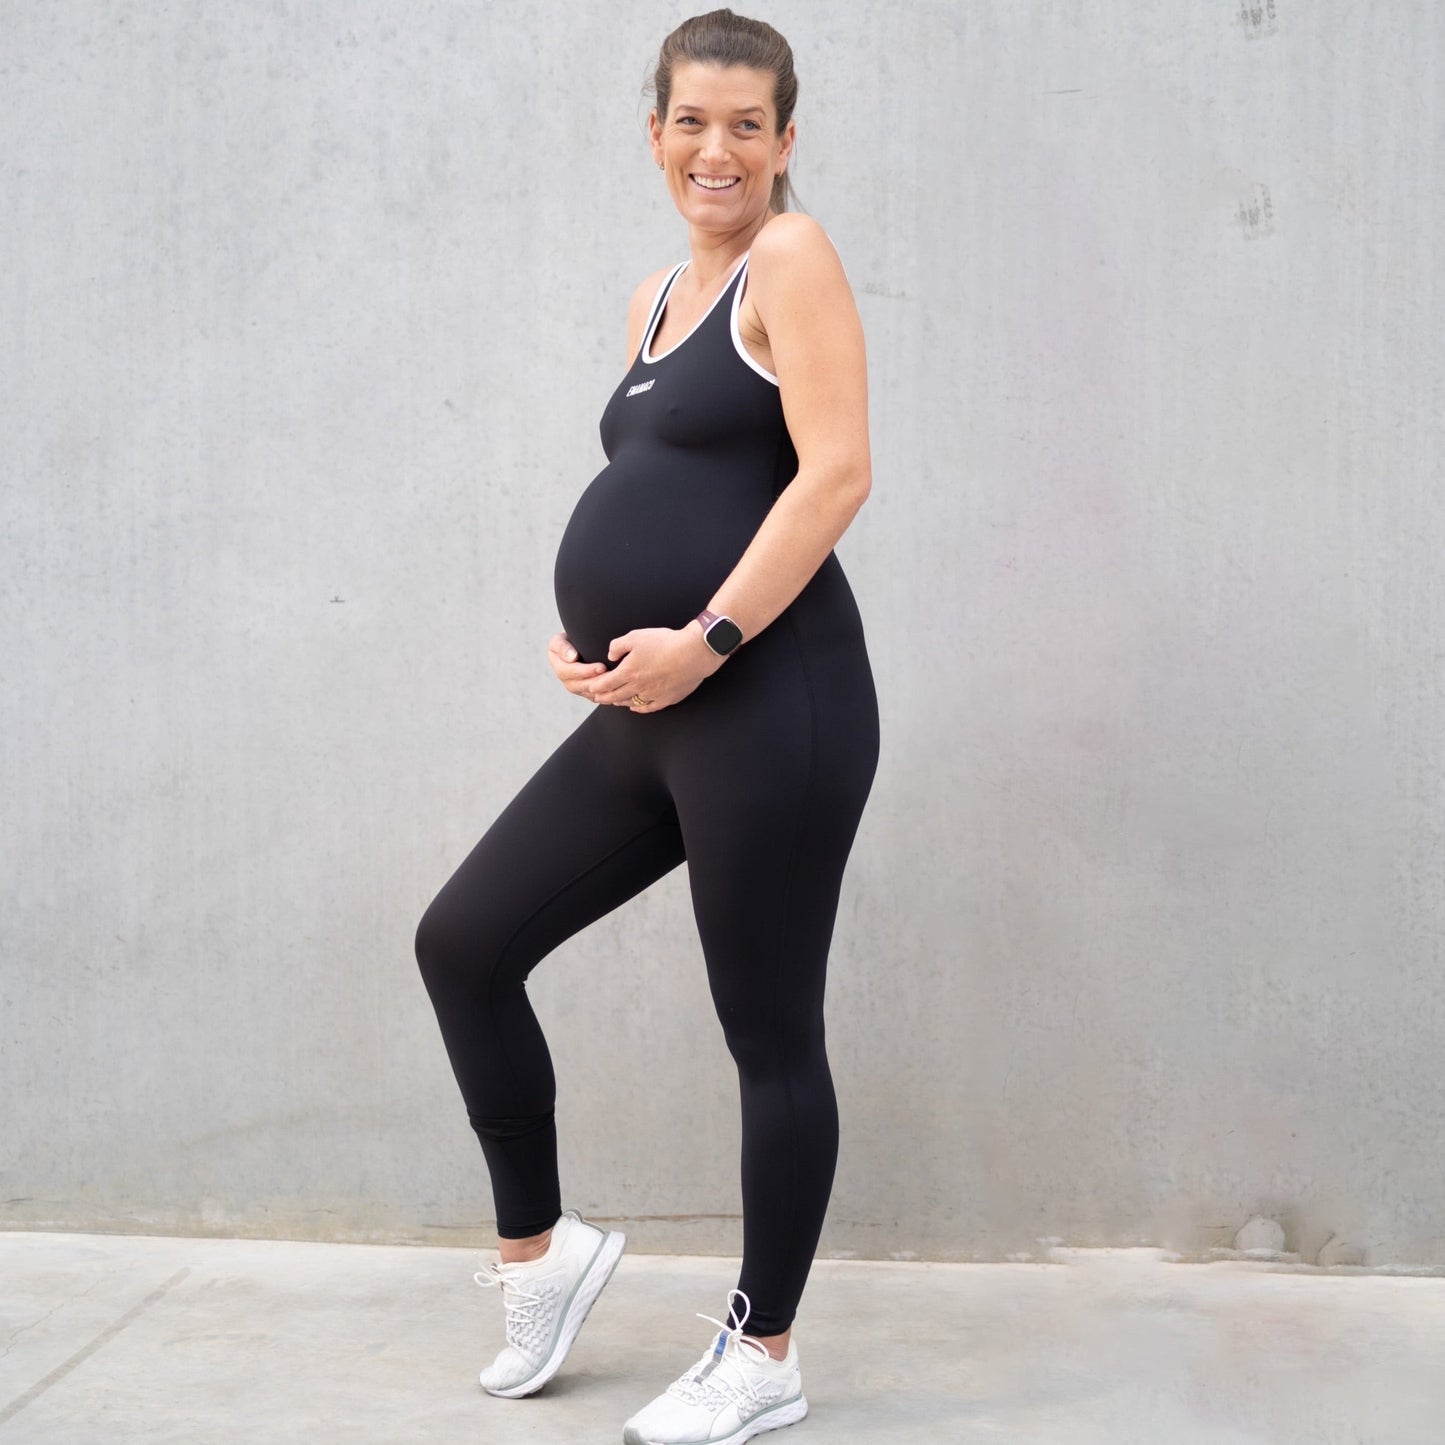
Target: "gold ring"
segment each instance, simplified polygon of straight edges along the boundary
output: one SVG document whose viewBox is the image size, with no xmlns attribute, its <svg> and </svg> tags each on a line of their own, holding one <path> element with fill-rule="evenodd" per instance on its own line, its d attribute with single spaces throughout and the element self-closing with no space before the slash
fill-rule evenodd
<svg viewBox="0 0 1445 1445">
<path fill-rule="evenodd" d="M 642 698 L 640 694 L 634 693 L 629 701 L 634 705 L 646 705 L 646 700 Z"/>
</svg>

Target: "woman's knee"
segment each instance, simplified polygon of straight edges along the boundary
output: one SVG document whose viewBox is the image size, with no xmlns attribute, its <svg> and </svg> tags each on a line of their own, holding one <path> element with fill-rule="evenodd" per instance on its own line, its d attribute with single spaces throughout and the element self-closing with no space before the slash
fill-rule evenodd
<svg viewBox="0 0 1445 1445">
<path fill-rule="evenodd" d="M 743 1078 L 759 1081 L 809 1075 L 828 1066 L 822 1018 L 777 1016 L 770 1011 L 753 1014 L 735 1014 L 724 1023 L 724 1040 Z"/>
<path fill-rule="evenodd" d="M 470 996 L 481 990 L 488 999 L 524 980 L 531 962 L 519 944 L 514 908 L 505 897 L 489 890 L 445 888 L 425 910 L 415 930 L 414 951 L 422 978 L 435 998 L 441 991 L 463 990 Z"/>
<path fill-rule="evenodd" d="M 481 930 L 458 915 L 454 907 L 449 905 L 448 896 L 444 891 L 428 906 L 417 925 L 414 941 L 414 951 L 423 980 L 430 990 L 466 975 L 474 976 L 484 965 L 486 950 Z"/>
</svg>

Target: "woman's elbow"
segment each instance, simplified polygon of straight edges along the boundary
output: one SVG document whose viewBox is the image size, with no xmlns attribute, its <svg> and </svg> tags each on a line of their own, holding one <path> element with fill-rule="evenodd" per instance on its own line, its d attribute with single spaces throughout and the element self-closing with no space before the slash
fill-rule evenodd
<svg viewBox="0 0 1445 1445">
<path fill-rule="evenodd" d="M 800 482 L 805 476 L 807 489 L 820 505 L 830 509 L 835 508 L 850 518 L 862 505 L 871 491 L 871 468 L 866 460 L 856 461 L 836 458 L 827 462 L 819 462 L 803 466 L 798 473 Z"/>
<path fill-rule="evenodd" d="M 840 490 L 847 499 L 852 511 L 856 514 L 871 492 L 871 467 L 866 461 L 849 466 L 841 479 Z"/>
</svg>

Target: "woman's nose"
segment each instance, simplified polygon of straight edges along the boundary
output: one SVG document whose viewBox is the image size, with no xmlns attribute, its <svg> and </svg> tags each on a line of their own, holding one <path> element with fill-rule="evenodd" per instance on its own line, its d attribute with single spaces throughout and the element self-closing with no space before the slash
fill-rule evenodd
<svg viewBox="0 0 1445 1445">
<path fill-rule="evenodd" d="M 702 153 L 705 158 L 711 160 L 725 158 L 727 153 L 726 138 L 725 133 L 719 128 L 710 128 L 703 137 Z"/>
</svg>

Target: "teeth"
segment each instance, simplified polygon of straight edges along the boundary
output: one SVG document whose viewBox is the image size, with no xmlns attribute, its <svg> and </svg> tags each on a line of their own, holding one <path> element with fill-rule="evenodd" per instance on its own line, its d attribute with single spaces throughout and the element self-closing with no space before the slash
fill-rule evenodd
<svg viewBox="0 0 1445 1445">
<path fill-rule="evenodd" d="M 711 178 L 693 174 L 691 178 L 700 185 L 708 189 L 725 189 L 736 183 L 736 177 L 720 178 Z"/>
</svg>

